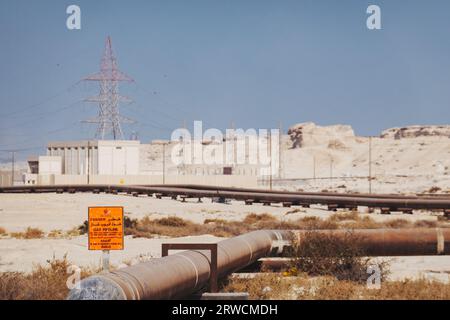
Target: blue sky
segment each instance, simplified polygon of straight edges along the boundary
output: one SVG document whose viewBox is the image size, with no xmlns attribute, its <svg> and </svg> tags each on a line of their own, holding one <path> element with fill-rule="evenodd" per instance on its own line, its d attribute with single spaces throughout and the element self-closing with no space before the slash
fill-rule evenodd
<svg viewBox="0 0 450 320">
<path fill-rule="evenodd" d="M 444 0 L 424 1 L 401 0 L 291 1 L 248 0 L 134 1 L 111 0 L 81 1 L 44 0 L 40 1 L 0 0 L 0 150 L 44 147 L 48 140 L 82 139 L 94 136 L 96 128 L 79 122 L 96 115 L 97 107 L 80 101 L 97 92 L 95 84 L 79 83 L 80 79 L 98 70 L 106 36 L 111 35 L 114 48 L 121 70 L 133 77 L 137 83 L 122 85 L 121 93 L 134 99 L 135 103 L 121 108 L 123 114 L 139 121 L 136 125 L 124 127 L 127 138 L 135 130 L 142 141 L 169 137 L 171 131 L 186 122 L 192 127 L 193 120 L 204 120 L 205 126 L 226 129 L 233 121 L 238 128 L 276 128 L 281 120 L 285 128 L 299 122 L 312 121 L 323 125 L 340 123 L 352 125 L 358 135 L 377 135 L 385 128 L 417 124 L 449 124 L 450 111 L 450 2 Z M 72 32 L 66 28 L 66 7 L 71 4 L 80 5 L 82 14 L 82 30 Z M 371 31 L 366 28 L 366 9 L 369 4 L 378 4 L 382 11 L 382 30 Z"/>
</svg>

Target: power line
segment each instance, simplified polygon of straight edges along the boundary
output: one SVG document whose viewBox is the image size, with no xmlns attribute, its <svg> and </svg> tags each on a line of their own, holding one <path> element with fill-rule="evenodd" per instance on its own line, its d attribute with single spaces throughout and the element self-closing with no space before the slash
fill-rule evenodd
<svg viewBox="0 0 450 320">
<path fill-rule="evenodd" d="M 173 128 L 171 128 L 154 120 L 147 119 L 144 121 L 139 120 L 135 122 L 139 125 L 140 124 L 141 124 L 145 126 L 149 126 L 154 128 L 166 131 L 173 131 Z M 141 111 L 132 111 L 138 114 L 136 115 L 140 115 L 139 119 L 141 119 L 148 118 L 139 112 Z M 151 123 L 150 124 L 148 123 L 147 122 L 147 121 Z M 128 108 L 130 107 L 125 107 Z"/>
<path fill-rule="evenodd" d="M 54 95 L 47 98 L 37 103 L 32 104 L 22 108 L 17 109 L 14 111 L 9 113 L 3 114 L 0 115 L 1 118 L 4 118 L 12 116 L 28 110 L 36 108 L 44 104 L 57 98 L 66 92 L 71 91 L 73 87 L 75 87 L 79 82 L 79 81 L 62 90 Z"/>
<path fill-rule="evenodd" d="M 178 113 L 182 113 L 186 115 L 190 115 L 191 117 L 191 114 L 186 111 L 187 108 L 180 107 L 174 104 L 169 103 L 168 101 L 163 98 L 160 94 L 155 91 L 151 92 L 149 91 L 145 88 L 135 81 L 134 83 L 138 89 L 142 91 L 150 96 L 154 97 L 156 95 L 162 100 L 163 104 L 166 104 L 169 108 L 173 108 Z M 181 119 L 165 114 L 168 117 L 181 123 Z M 205 121 L 202 120 L 203 123 L 212 128 L 213 127 L 209 122 Z M 164 114 L 163 112 L 159 110 L 158 113 Z M 190 117 L 185 117 L 187 118 L 191 120 L 193 119 Z"/>
<path fill-rule="evenodd" d="M 24 127 L 28 125 L 29 124 L 33 124 L 37 120 L 42 119 L 49 115 L 53 115 L 66 110 L 70 109 L 77 104 L 81 102 L 82 101 L 76 101 L 66 106 L 58 108 L 57 109 L 41 113 L 34 118 L 21 123 L 15 124 L 11 126 L 7 127 L 3 127 L 0 129 L 4 130 L 8 130 L 13 129 L 20 127 Z"/>
<path fill-rule="evenodd" d="M 73 122 L 73 123 L 66 125 L 65 126 L 58 129 L 54 130 L 47 131 L 40 135 L 40 138 L 42 138 L 52 134 L 69 130 L 71 130 L 74 126 L 75 125 L 79 124 L 79 122 Z M 32 141 L 34 141 L 36 137 L 34 135 L 33 137 L 13 143 L 4 144 L 0 145 L 0 146 L 4 147 L 6 146 L 19 145 Z"/>
<path fill-rule="evenodd" d="M 40 149 L 44 148 L 41 146 L 37 147 L 32 147 L 17 149 L 0 149 L 0 152 L 7 152 L 5 153 L 15 152 L 17 153 L 29 151 Z"/>
</svg>

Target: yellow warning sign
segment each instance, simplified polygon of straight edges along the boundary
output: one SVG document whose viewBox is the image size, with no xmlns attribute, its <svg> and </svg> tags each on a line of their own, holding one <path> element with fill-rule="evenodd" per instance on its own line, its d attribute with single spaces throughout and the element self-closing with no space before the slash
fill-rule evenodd
<svg viewBox="0 0 450 320">
<path fill-rule="evenodd" d="M 124 250 L 124 226 L 123 222 L 124 218 L 123 207 L 89 207 L 88 216 L 88 223 L 89 232 L 88 234 L 89 250 Z"/>
</svg>

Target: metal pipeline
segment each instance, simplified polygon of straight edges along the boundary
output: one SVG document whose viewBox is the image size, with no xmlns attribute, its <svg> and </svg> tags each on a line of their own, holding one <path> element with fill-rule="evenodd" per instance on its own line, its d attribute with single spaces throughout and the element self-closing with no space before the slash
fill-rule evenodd
<svg viewBox="0 0 450 320">
<path fill-rule="evenodd" d="M 211 259 L 209 251 L 199 250 L 189 250 L 121 269 L 108 273 L 91 276 L 81 281 L 79 289 L 74 289 L 69 293 L 68 300 L 132 300 L 155 299 L 171 299 L 184 297 L 200 290 L 207 285 L 211 274 L 210 265 Z M 217 272 L 219 277 L 226 275 L 255 262 L 260 258 L 276 253 L 280 254 L 285 246 L 292 238 L 292 233 L 288 231 L 278 231 L 262 230 L 252 232 L 219 242 L 217 246 Z"/>
<path fill-rule="evenodd" d="M 217 244 L 217 275 L 222 277 L 252 264 L 261 258 L 276 254 L 281 254 L 286 246 L 291 245 L 294 240 L 298 242 L 304 241 L 311 232 L 318 234 L 331 234 L 338 237 L 343 237 L 350 232 L 355 236 L 363 252 L 368 256 L 450 255 L 450 229 L 432 228 L 422 228 L 420 229 L 387 229 L 349 230 L 282 231 L 264 230 L 256 231 L 222 241 Z M 199 250 L 188 250 L 171 255 L 107 273 L 95 275 L 82 280 L 79 288 L 72 289 L 67 299 L 76 300 L 131 300 L 154 299 L 170 299 L 181 298 L 205 288 L 209 281 L 211 274 L 211 257 L 209 251 Z"/>
<path fill-rule="evenodd" d="M 312 231 L 316 233 L 331 234 L 338 237 L 343 237 L 350 232 L 355 238 L 363 252 L 368 256 L 414 256 L 437 255 L 450 255 L 450 228 L 406 228 L 404 229 L 370 229 L 364 230 L 360 229 L 354 230 L 322 230 Z M 307 235 L 308 231 L 293 231 L 298 241 L 302 241 Z"/>
<path fill-rule="evenodd" d="M 173 197 L 181 195 L 194 198 L 207 198 L 218 197 L 245 201 L 250 199 L 256 202 L 301 204 L 312 204 L 335 205 L 343 207 L 349 206 L 353 207 L 362 206 L 366 206 L 376 208 L 387 208 L 392 211 L 404 209 L 450 210 L 450 198 L 425 198 L 398 196 L 398 197 L 378 195 L 377 196 L 369 195 L 364 196 L 358 195 L 323 195 L 319 193 L 315 194 L 300 194 L 280 193 L 268 191 L 258 192 L 249 192 L 244 189 L 238 189 L 238 191 L 231 191 L 207 188 L 203 189 L 197 189 L 178 187 L 154 187 L 132 186 L 110 185 L 64 185 L 60 186 L 32 186 L 10 187 L 0 187 L 0 193 L 51 192 L 65 191 L 70 192 L 109 191 L 125 192 L 139 194 L 149 194 L 159 193 L 165 196 L 169 196 Z"/>
<path fill-rule="evenodd" d="M 348 196 L 359 198 L 369 197 L 372 198 L 381 198 L 383 199 L 388 198 L 397 199 L 400 197 L 403 199 L 450 199 L 450 194 L 412 194 L 408 195 L 396 194 L 354 193 L 323 192 L 294 191 L 275 190 L 271 190 L 260 188 L 245 188 L 231 187 L 215 186 L 205 185 L 185 184 L 181 185 L 171 184 L 160 185 L 137 185 L 135 186 L 158 187 L 181 188 L 197 190 L 212 190 L 218 192 L 224 191 L 237 192 L 266 193 L 270 192 L 272 194 L 299 195 L 309 196 L 313 195 L 326 196 L 349 197 Z"/>
</svg>

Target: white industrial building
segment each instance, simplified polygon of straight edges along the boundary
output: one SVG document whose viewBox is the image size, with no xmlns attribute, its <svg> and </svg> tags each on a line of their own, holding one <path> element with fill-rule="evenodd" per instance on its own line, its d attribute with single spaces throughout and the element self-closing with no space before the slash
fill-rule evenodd
<svg viewBox="0 0 450 320">
<path fill-rule="evenodd" d="M 139 155 L 140 141 L 116 140 L 101 140 L 99 141 L 80 141 L 58 142 L 50 142 L 47 147 L 47 156 L 32 157 L 28 159 L 29 167 L 28 173 L 24 174 L 24 184 L 54 184 L 58 181 L 70 183 L 82 183 L 87 180 L 87 176 L 114 176 L 139 175 Z"/>
<path fill-rule="evenodd" d="M 139 174 L 139 153 L 140 141 L 118 140 L 101 140 L 99 141 L 50 142 L 47 148 L 47 156 L 60 158 L 61 164 L 61 170 L 60 174 L 71 175 L 87 175 L 88 173 L 92 175 L 135 175 Z"/>
<path fill-rule="evenodd" d="M 173 143 L 162 143 L 142 144 L 138 141 L 132 140 L 100 140 L 96 141 L 82 141 L 50 142 L 47 147 L 47 155 L 28 158 L 28 172 L 23 176 L 24 184 L 29 185 L 59 185 L 92 184 L 197 184 L 232 186 L 255 187 L 257 183 L 257 168 L 247 168 L 241 167 L 228 170 L 219 166 L 203 165 L 197 166 L 176 166 L 171 161 L 171 149 Z M 163 151 L 166 145 L 168 150 Z"/>
</svg>

